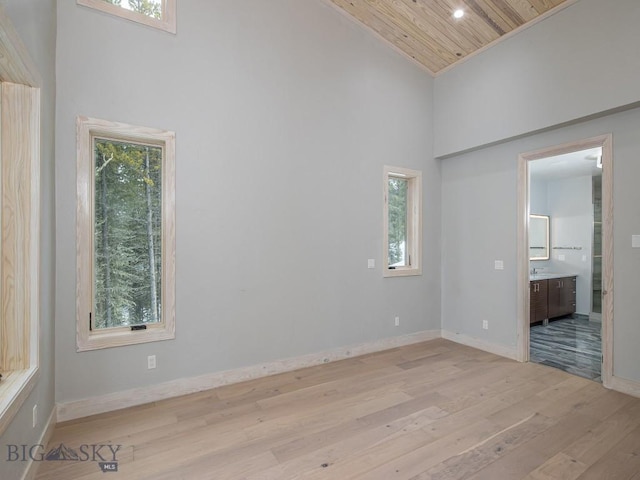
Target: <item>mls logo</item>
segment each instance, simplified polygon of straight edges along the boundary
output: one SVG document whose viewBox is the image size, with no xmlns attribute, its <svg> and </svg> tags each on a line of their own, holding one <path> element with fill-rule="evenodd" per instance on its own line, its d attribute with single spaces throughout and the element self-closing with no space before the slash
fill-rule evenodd
<svg viewBox="0 0 640 480">
<path fill-rule="evenodd" d="M 7 462 L 19 461 L 50 462 L 95 462 L 103 473 L 114 472 L 118 472 L 118 462 L 116 456 L 122 445 L 102 444 L 86 444 L 80 445 L 77 449 L 71 448 L 61 443 L 59 446 L 52 448 L 47 452 L 42 444 L 30 445 L 7 445 Z"/>
<path fill-rule="evenodd" d="M 99 462 L 99 466 L 103 473 L 114 472 L 118 472 L 118 463 L 116 462 Z"/>
</svg>

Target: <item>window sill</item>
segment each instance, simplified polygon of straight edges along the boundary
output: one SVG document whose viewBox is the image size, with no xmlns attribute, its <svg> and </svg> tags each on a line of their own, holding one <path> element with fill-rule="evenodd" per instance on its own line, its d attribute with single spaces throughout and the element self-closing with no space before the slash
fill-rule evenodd
<svg viewBox="0 0 640 480">
<path fill-rule="evenodd" d="M 0 435 L 2 435 L 24 403 L 35 385 L 38 375 L 38 367 L 32 367 L 25 370 L 10 372 L 0 383 Z"/>
<path fill-rule="evenodd" d="M 395 269 L 388 269 L 384 270 L 383 277 L 393 277 L 414 276 L 422 276 L 422 268 L 397 268 Z"/>
<path fill-rule="evenodd" d="M 119 328 L 106 332 L 93 332 L 86 338 L 77 338 L 77 350 L 78 352 L 138 344 L 175 339 L 175 330 L 168 328 L 163 325 L 159 325 L 149 326 L 144 330 L 133 331 L 129 328 Z"/>
</svg>

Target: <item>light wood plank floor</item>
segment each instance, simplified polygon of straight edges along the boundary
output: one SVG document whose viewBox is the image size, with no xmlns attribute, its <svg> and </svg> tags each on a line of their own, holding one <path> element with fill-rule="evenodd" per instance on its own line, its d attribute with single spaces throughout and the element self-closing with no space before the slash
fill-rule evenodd
<svg viewBox="0 0 640 480">
<path fill-rule="evenodd" d="M 230 386 L 57 425 L 50 448 L 63 444 L 78 451 L 83 443 L 123 445 L 117 455 L 119 473 L 102 473 L 95 462 L 47 461 L 40 464 L 38 480 L 111 479 L 141 480 L 272 479 L 388 480 L 393 479 L 471 479 L 475 480 L 620 479 L 640 480 L 640 399 L 604 389 L 600 384 L 541 365 L 519 363 L 444 340 L 436 340 Z"/>
</svg>

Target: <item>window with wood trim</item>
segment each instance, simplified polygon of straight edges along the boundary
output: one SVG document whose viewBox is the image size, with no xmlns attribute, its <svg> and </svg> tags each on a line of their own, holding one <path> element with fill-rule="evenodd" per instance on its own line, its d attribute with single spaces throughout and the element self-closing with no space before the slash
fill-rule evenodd
<svg viewBox="0 0 640 480">
<path fill-rule="evenodd" d="M 422 237 L 421 239 L 422 172 L 400 167 L 384 166 L 384 193 L 383 274 L 387 277 L 398 276 L 421 275 Z"/>
<path fill-rule="evenodd" d="M 172 132 L 81 117 L 78 121 L 78 193 L 77 256 L 79 270 L 77 292 L 78 351 L 170 339 L 175 337 L 175 249 L 174 176 L 175 136 Z"/>
<path fill-rule="evenodd" d="M 132 21 L 163 30 L 175 34 L 176 32 L 176 0 L 77 0 L 77 4 L 92 8 L 107 13 Z"/>
<path fill-rule="evenodd" d="M 3 377 L 0 383 L 0 434 L 2 433 L 34 387 L 38 371 L 38 358 L 39 320 L 38 316 L 39 284 L 40 130 L 40 89 L 25 85 L 2 82 L 0 86 L 0 123 L 1 127 L 0 150 L 0 205 L 2 214 L 0 244 L 0 372 Z"/>
</svg>

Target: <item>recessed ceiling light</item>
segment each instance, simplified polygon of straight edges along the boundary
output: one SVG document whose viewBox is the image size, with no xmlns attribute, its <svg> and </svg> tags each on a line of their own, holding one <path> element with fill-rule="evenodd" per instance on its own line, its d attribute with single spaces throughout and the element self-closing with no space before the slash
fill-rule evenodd
<svg viewBox="0 0 640 480">
<path fill-rule="evenodd" d="M 455 11 L 453 15 L 455 17 L 453 18 L 459 19 L 463 17 L 465 12 L 461 9 L 459 9 Z"/>
</svg>

